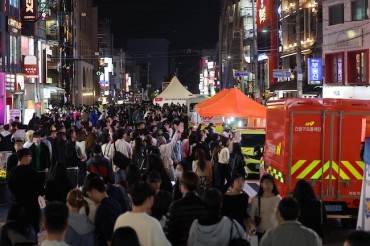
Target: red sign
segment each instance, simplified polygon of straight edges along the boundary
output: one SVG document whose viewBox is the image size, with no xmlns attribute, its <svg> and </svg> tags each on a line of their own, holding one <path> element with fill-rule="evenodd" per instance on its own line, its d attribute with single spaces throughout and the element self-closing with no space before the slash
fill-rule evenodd
<svg viewBox="0 0 370 246">
<path fill-rule="evenodd" d="M 37 60 L 36 56 L 25 56 L 24 61 L 24 66 L 23 64 L 24 72 L 28 77 L 37 76 Z"/>
<path fill-rule="evenodd" d="M 163 98 L 155 98 L 155 101 L 158 102 L 159 102 L 163 101 Z"/>
<path fill-rule="evenodd" d="M 257 5 L 256 3 L 257 11 L 257 21 L 256 19 L 257 26 L 257 30 L 261 29 L 266 26 L 271 24 L 271 12 L 272 14 L 271 8 L 272 2 L 271 4 L 269 0 L 257 0 Z"/>
</svg>

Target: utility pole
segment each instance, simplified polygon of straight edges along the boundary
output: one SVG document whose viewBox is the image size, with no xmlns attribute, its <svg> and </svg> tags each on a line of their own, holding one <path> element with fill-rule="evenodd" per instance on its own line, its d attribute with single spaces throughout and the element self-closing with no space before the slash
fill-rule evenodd
<svg viewBox="0 0 370 246">
<path fill-rule="evenodd" d="M 303 92 L 303 87 L 302 83 L 303 83 L 302 65 L 301 60 L 302 60 L 301 47 L 301 43 L 300 32 L 301 34 L 300 25 L 300 2 L 299 0 L 295 0 L 296 14 L 296 60 L 297 66 L 296 64 L 297 84 L 297 97 L 301 99 Z"/>
<path fill-rule="evenodd" d="M 255 99 L 259 99 L 260 97 L 260 89 L 257 77 L 258 77 L 258 58 L 257 41 L 257 37 L 256 32 L 257 34 L 256 25 L 256 20 L 257 22 L 256 13 L 255 0 L 252 0 L 252 6 L 253 24 L 253 54 L 254 72 L 255 76 L 254 85 L 254 95 Z"/>
<path fill-rule="evenodd" d="M 245 57 L 244 53 L 243 38 L 244 34 L 243 29 L 243 24 L 240 25 L 242 25 L 240 29 L 240 50 L 241 58 L 240 71 L 243 72 L 244 72 L 244 57 Z M 244 95 L 245 93 L 245 91 L 244 76 L 241 76 L 240 79 L 240 90 L 241 90 Z"/>
</svg>

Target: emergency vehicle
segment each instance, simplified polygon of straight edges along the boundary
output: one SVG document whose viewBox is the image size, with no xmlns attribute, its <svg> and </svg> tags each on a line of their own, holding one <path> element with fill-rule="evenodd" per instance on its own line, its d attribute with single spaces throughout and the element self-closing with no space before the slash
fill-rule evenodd
<svg viewBox="0 0 370 246">
<path fill-rule="evenodd" d="M 301 179 L 307 180 L 313 187 L 318 199 L 323 200 L 328 214 L 350 214 L 352 209 L 358 209 L 360 200 L 362 180 L 364 169 L 364 165 L 360 155 L 362 143 L 366 137 L 370 136 L 370 100 L 335 99 L 321 98 L 292 98 L 282 100 L 270 101 L 267 105 L 267 116 L 266 137 L 263 169 L 274 177 L 278 189 L 282 196 L 288 196 L 292 192 L 297 181 Z"/>
</svg>

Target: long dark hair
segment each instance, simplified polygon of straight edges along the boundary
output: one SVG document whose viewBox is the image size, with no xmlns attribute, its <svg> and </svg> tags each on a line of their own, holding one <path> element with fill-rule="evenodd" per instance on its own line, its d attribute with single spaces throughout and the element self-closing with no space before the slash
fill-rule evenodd
<svg viewBox="0 0 370 246">
<path fill-rule="evenodd" d="M 234 155 L 234 156 L 238 154 L 238 155 L 242 155 L 242 151 L 241 146 L 239 142 L 235 142 L 234 144 L 233 142 L 233 147 L 232 152 Z"/>
<path fill-rule="evenodd" d="M 196 151 L 195 156 L 196 161 L 197 159 L 197 164 L 202 172 L 206 167 L 206 157 L 205 152 L 202 148 L 198 148 Z"/>
<path fill-rule="evenodd" d="M 316 200 L 316 196 L 312 187 L 306 180 L 300 179 L 296 184 L 293 193 L 293 197 L 296 198 L 298 202 L 301 202 L 303 200 Z"/>
<path fill-rule="evenodd" d="M 267 180 L 272 182 L 273 186 L 273 188 L 272 193 L 276 195 L 275 196 L 279 194 L 279 193 L 276 186 L 275 182 L 273 178 L 270 174 L 266 174 L 262 176 L 260 180 L 260 184 L 259 189 L 257 195 L 257 196 L 261 197 L 263 196 L 263 192 L 264 192 L 261 183 L 262 185 L 263 181 Z"/>
</svg>

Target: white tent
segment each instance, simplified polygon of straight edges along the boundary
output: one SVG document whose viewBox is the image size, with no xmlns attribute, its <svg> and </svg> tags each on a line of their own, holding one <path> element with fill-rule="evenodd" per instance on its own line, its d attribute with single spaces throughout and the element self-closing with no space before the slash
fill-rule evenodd
<svg viewBox="0 0 370 246">
<path fill-rule="evenodd" d="M 169 104 L 173 103 L 175 104 L 179 103 L 180 104 L 185 104 L 186 106 L 186 99 L 194 97 L 194 95 L 185 88 L 180 82 L 176 76 L 174 76 L 171 81 L 170 83 L 164 91 L 156 97 L 154 98 L 153 103 L 162 106 L 166 103 Z"/>
</svg>

